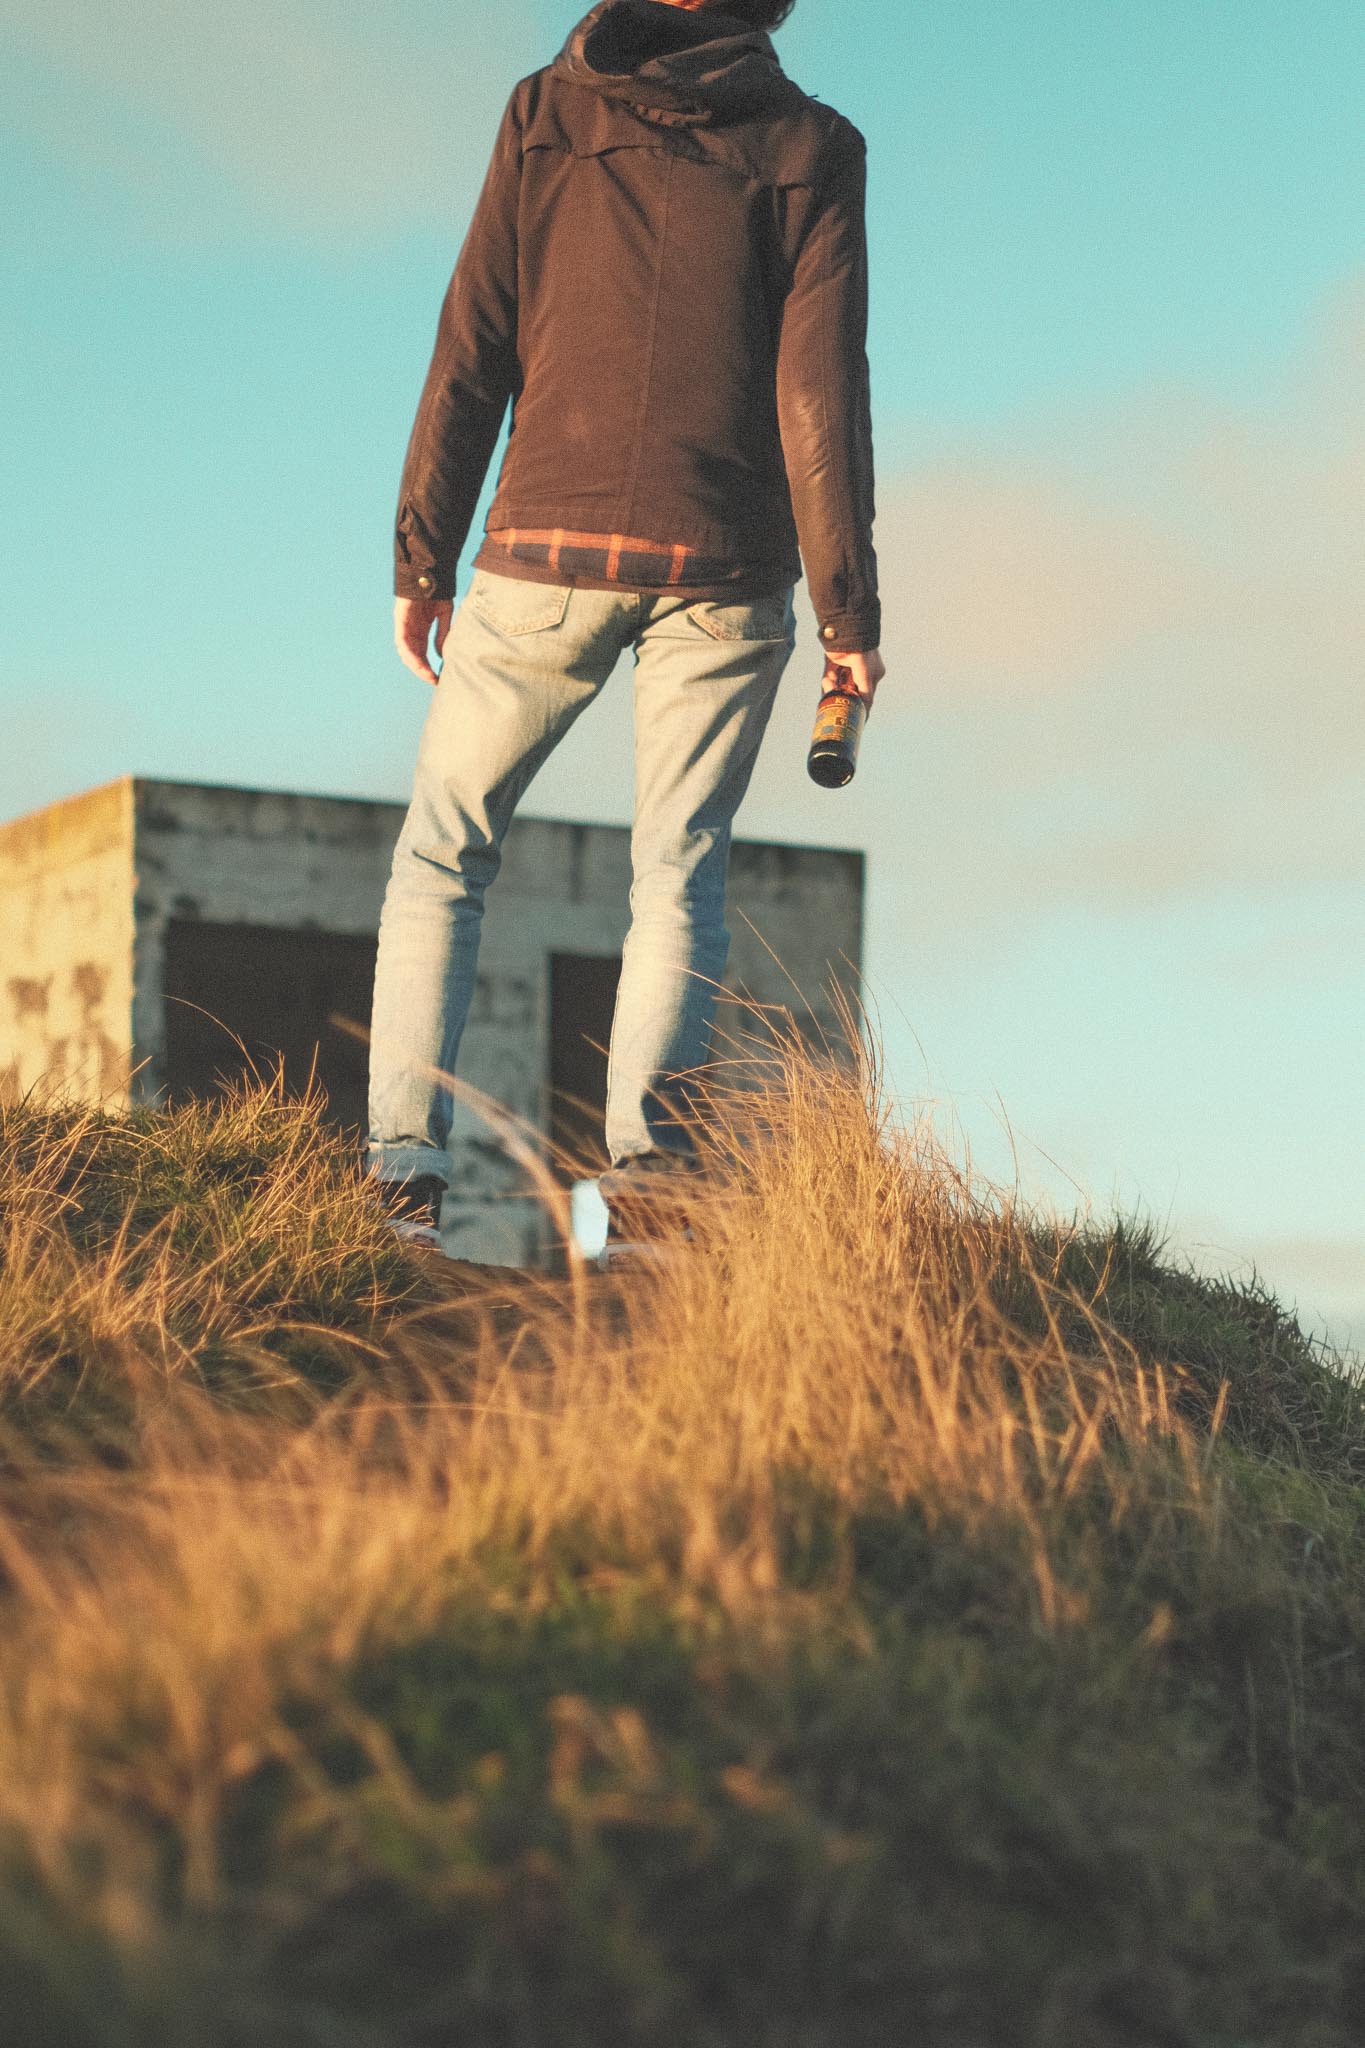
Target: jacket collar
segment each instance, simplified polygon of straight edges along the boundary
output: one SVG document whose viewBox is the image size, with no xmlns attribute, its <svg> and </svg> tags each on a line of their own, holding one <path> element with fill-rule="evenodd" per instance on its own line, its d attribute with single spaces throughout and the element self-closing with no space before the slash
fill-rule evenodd
<svg viewBox="0 0 1365 2048">
<path fill-rule="evenodd" d="M 646 118 L 703 126 L 748 113 L 780 94 L 786 79 L 769 35 L 716 8 L 690 12 L 667 4 L 665 0 L 600 0 L 570 32 L 551 69 L 608 97 L 625 100 Z"/>
</svg>

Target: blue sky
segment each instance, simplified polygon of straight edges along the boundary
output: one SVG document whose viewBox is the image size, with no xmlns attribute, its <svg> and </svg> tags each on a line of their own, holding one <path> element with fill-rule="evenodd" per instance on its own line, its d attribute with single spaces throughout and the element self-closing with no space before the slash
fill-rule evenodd
<svg viewBox="0 0 1365 2048">
<path fill-rule="evenodd" d="M 1365 1346 L 1365 598 L 1364 19 L 1356 0 L 1148 0 L 1126 9 L 1080 0 L 803 0 L 774 40 L 790 74 L 853 118 L 868 137 L 872 371 L 887 675 L 853 786 L 835 797 L 806 783 L 801 763 L 820 664 L 809 613 L 740 830 L 869 849 L 868 970 L 906 1112 L 932 1113 L 987 1175 L 1059 1205 L 1143 1208 L 1203 1267 L 1264 1276 L 1310 1325 Z M 572 0 L 293 0 L 0 0 L 3 431 L 0 816 L 125 772 L 402 798 L 426 698 L 391 651 L 390 532 L 398 473 L 441 302 L 510 85 L 552 54 L 583 9 Z M 527 811 L 625 821 L 629 810 L 627 666 L 531 790 Z"/>
</svg>

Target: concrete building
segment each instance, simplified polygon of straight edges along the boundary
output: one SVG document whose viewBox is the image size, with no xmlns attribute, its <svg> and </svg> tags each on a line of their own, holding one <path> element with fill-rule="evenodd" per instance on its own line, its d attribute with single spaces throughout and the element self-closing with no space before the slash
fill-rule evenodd
<svg viewBox="0 0 1365 2048">
<path fill-rule="evenodd" d="M 0 1101 L 49 1085 L 116 1105 L 207 1095 L 244 1068 L 237 1036 L 265 1072 L 282 1056 L 287 1084 L 300 1087 L 314 1064 L 336 1119 L 359 1136 L 365 1122 L 366 1046 L 331 1020 L 368 1024 L 378 916 L 403 805 L 126 778 L 0 826 Z M 477 992 L 461 1052 L 458 1076 L 576 1156 L 561 1178 L 586 1177 L 602 1163 L 601 1117 L 611 1016 L 629 910 L 629 833 L 623 828 L 524 817 L 513 821 L 484 921 Z M 852 994 L 860 971 L 864 862 L 860 852 L 735 841 L 727 918 L 733 938 L 712 1058 L 751 1054 L 766 1025 L 841 1038 L 832 996 L 839 985 Z M 462 1256 L 527 1265 L 545 1256 L 547 1233 L 541 1210 L 485 1120 L 456 1108 L 457 1180 L 447 1204 L 447 1245 Z"/>
</svg>

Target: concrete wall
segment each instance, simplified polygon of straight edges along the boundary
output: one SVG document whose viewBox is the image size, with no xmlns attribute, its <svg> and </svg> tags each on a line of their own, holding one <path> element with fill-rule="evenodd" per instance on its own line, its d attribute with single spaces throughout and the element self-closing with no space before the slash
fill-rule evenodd
<svg viewBox="0 0 1365 2048">
<path fill-rule="evenodd" d="M 727 921 L 732 937 L 724 985 L 738 997 L 749 997 L 779 1018 L 785 1014 L 807 1038 L 827 1044 L 834 1054 L 850 1053 L 829 984 L 855 994 L 861 969 L 865 861 L 861 852 L 736 840 L 732 850 L 727 897 Z M 731 1007 L 722 1002 L 717 1021 L 717 1036 L 726 1025 Z M 736 1008 L 735 1028 L 752 1029 L 755 1023 Z"/>
<path fill-rule="evenodd" d="M 134 1033 L 143 1093 L 153 1096 L 162 1076 L 164 1000 L 162 950 L 167 921 L 174 916 L 359 934 L 376 930 L 402 805 L 141 781 L 136 784 L 136 956 Z M 482 932 L 478 984 L 461 1049 L 459 1077 L 538 1132 L 547 1122 L 550 951 L 619 956 L 629 923 L 630 833 L 622 828 L 519 816 L 509 831 Z M 737 841 L 732 854 L 729 915 L 732 943 L 725 985 L 736 999 L 833 1035 L 839 1030 L 827 995 L 819 988 L 843 950 L 857 969 L 861 956 L 863 861 L 861 854 Z M 457 1103 L 452 1141 L 457 1173 L 445 1206 L 446 1243 L 460 1255 L 516 1264 L 537 1258 L 545 1233 L 542 1209 L 525 1195 L 525 1176 L 475 1110 Z M 716 1035 L 742 1039 L 734 1051 L 752 1058 L 756 1014 L 724 1003 Z"/>
<path fill-rule="evenodd" d="M 124 1103 L 128 1096 L 132 1013 L 132 783 L 124 779 L 0 826 L 0 1100 L 12 1101 L 32 1088 L 72 1091 L 82 1098 Z"/>
<path fill-rule="evenodd" d="M 373 933 L 377 928 L 391 854 L 404 811 L 399 805 L 144 780 L 133 783 L 135 924 L 133 1038 L 140 1070 L 134 1085 L 138 1099 L 155 1100 L 164 1080 L 164 948 L 166 928 L 172 917 L 354 934 Z"/>
</svg>

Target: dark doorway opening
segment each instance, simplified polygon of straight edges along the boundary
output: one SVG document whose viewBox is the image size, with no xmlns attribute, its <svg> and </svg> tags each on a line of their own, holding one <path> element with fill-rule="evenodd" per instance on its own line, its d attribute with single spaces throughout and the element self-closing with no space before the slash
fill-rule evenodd
<svg viewBox="0 0 1365 2048">
<path fill-rule="evenodd" d="M 621 957 L 551 953 L 550 962 L 549 1135 L 554 1146 L 569 1154 L 570 1161 L 557 1169 L 565 1182 L 578 1182 L 604 1171 L 608 1163 L 604 1135 L 607 1078 L 607 1054 L 621 969 Z"/>
<path fill-rule="evenodd" d="M 328 1023 L 334 1012 L 369 1027 L 377 941 L 375 937 L 174 919 L 166 930 L 164 958 L 165 1088 L 171 1100 L 212 1097 L 249 1072 L 248 1059 L 267 1077 L 282 1057 L 286 1091 L 301 1095 L 313 1070 L 326 1095 L 330 1117 L 351 1135 L 362 1136 L 367 1124 L 368 1048 Z M 246 1056 L 228 1033 L 244 1042 Z"/>
</svg>

